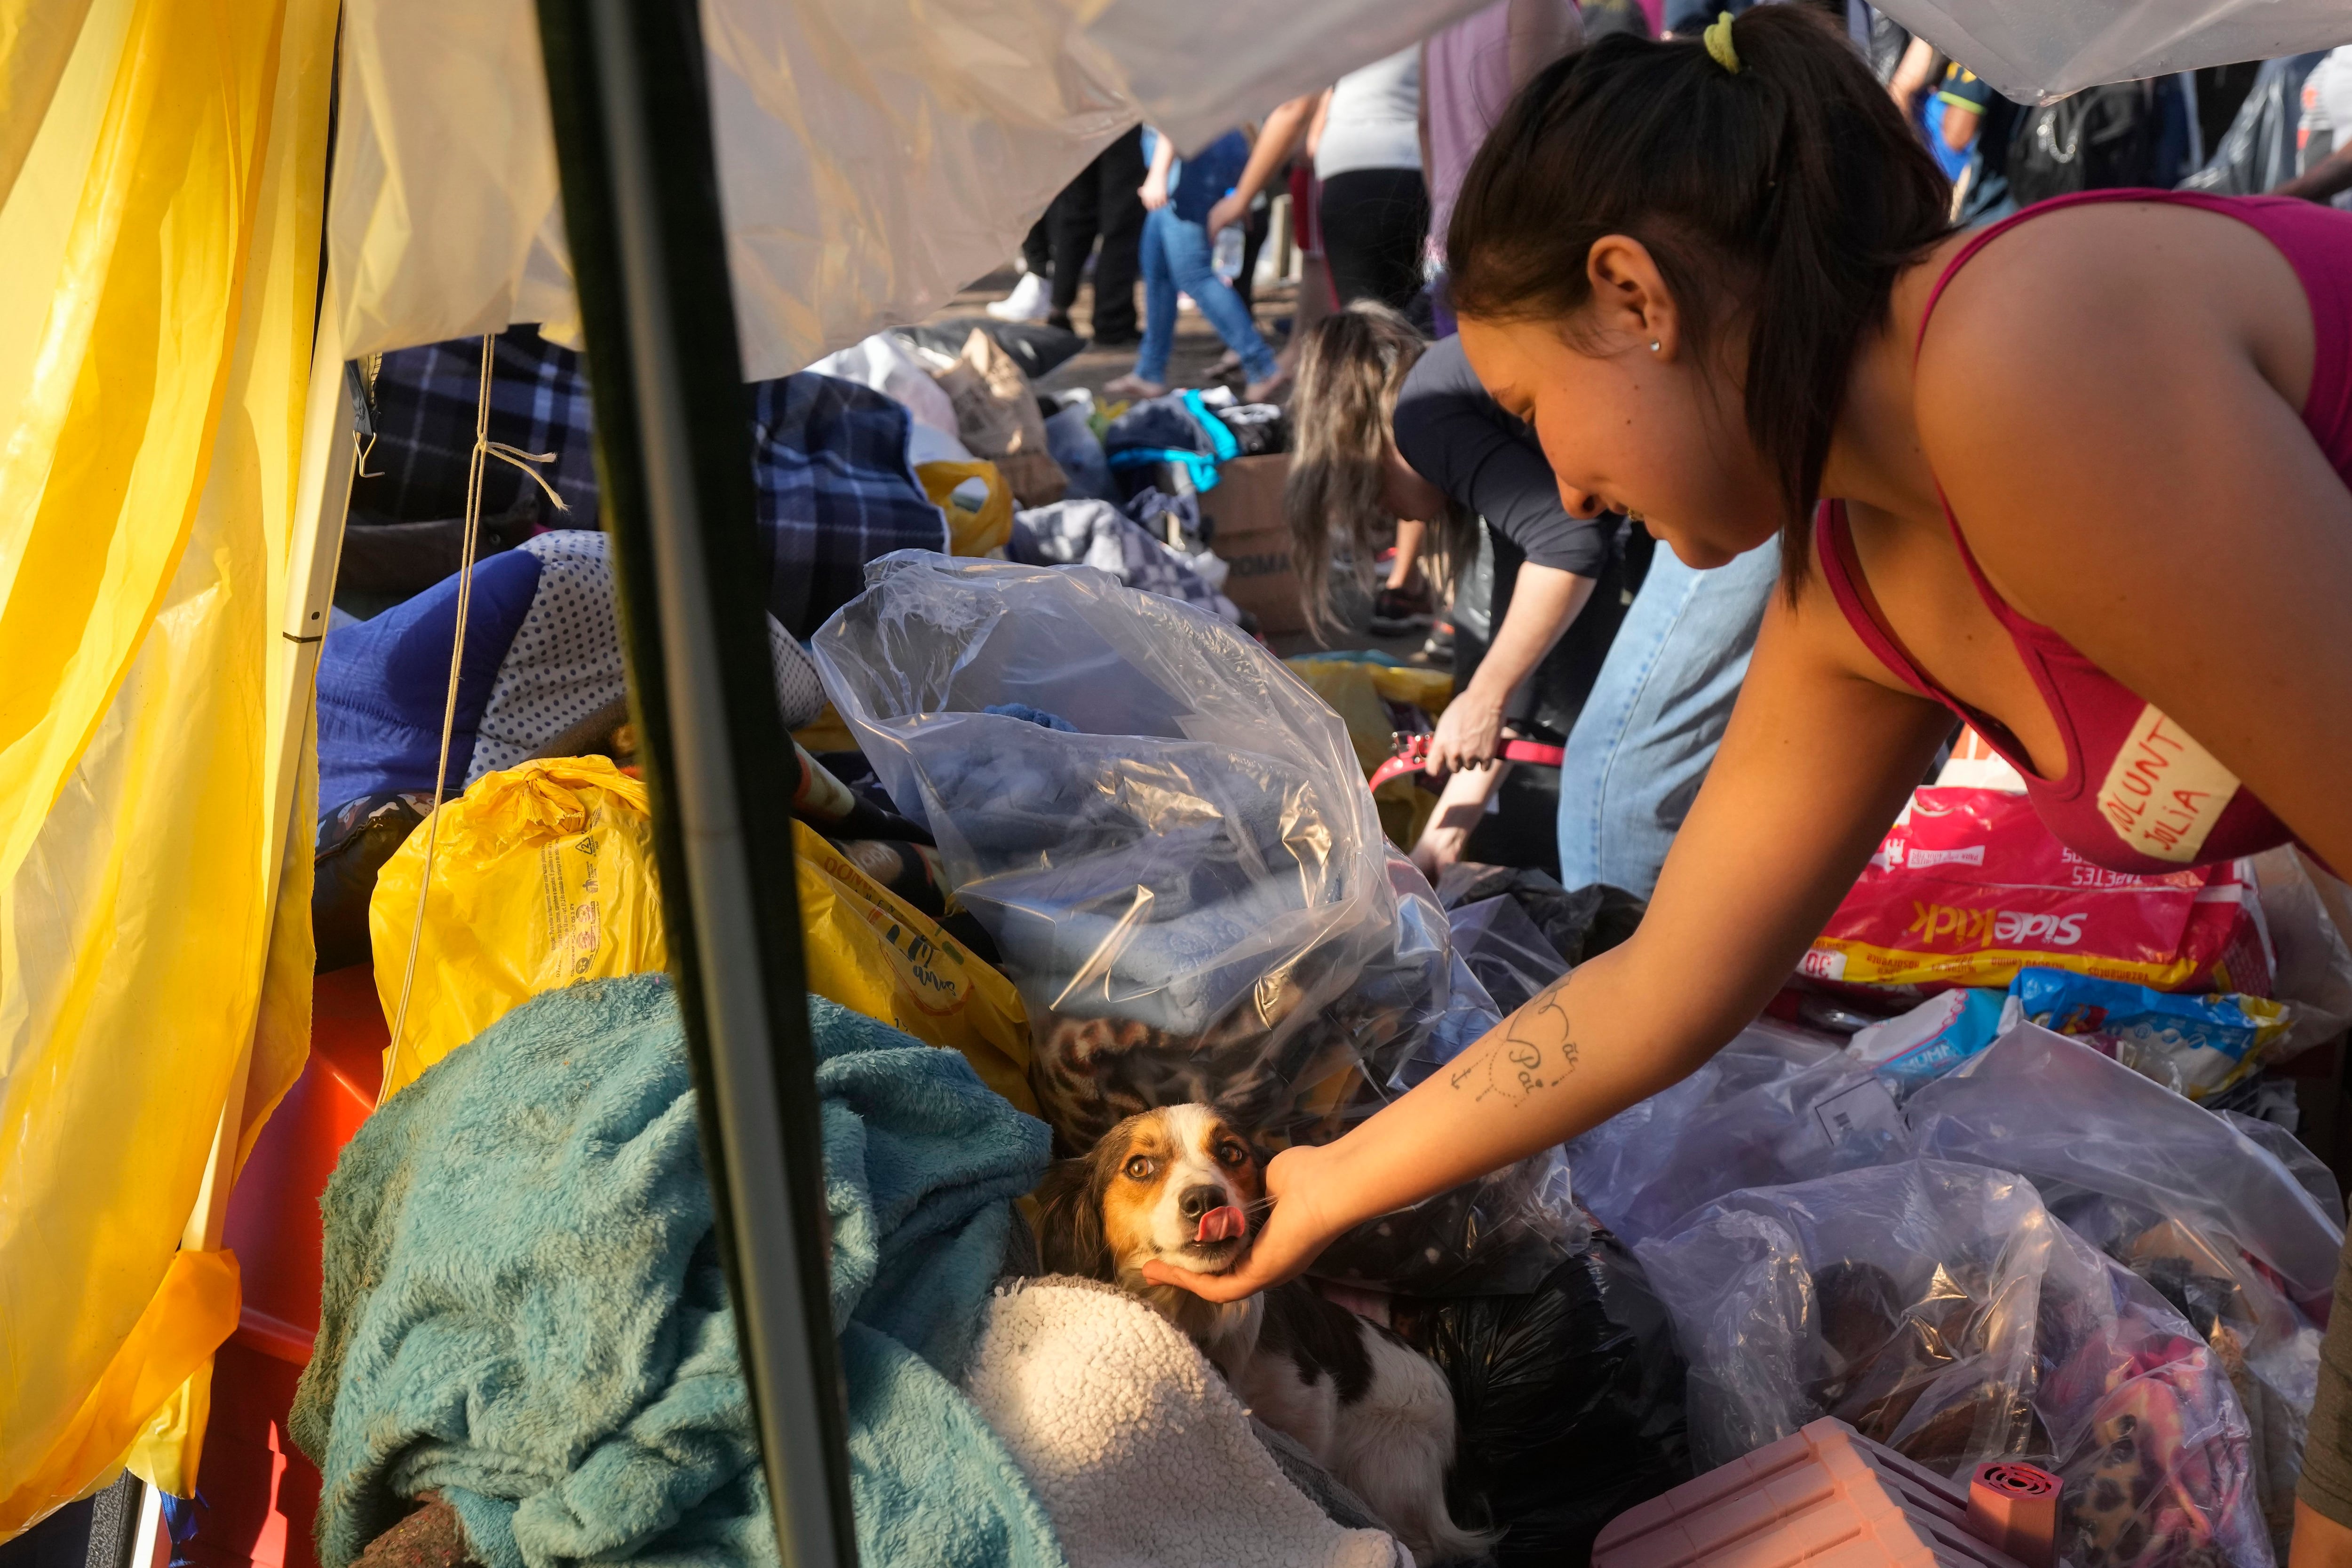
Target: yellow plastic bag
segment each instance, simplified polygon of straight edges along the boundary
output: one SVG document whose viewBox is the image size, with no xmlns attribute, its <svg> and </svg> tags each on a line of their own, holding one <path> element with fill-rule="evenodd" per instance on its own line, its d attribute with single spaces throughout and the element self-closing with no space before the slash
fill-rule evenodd
<svg viewBox="0 0 2352 1568">
<path fill-rule="evenodd" d="M 663 969 L 667 964 L 646 788 L 601 758 L 541 759 L 480 779 L 463 797 L 444 804 L 432 885 L 404 1026 L 387 1055 L 385 1093 L 394 1092 L 530 997 L 587 979 Z M 1012 984 L 849 862 L 814 831 L 794 821 L 796 868 L 809 990 L 935 1045 L 959 1050 L 992 1088 L 1033 1114 L 1026 1015 Z M 370 912 L 377 989 L 387 1018 L 396 1017 L 430 820 L 416 829 L 381 872 Z"/>
<path fill-rule="evenodd" d="M 667 956 L 646 787 L 602 758 L 537 759 L 485 777 L 442 808 L 433 875 L 404 1022 L 386 1053 L 386 1096 L 533 996 L 584 980 L 665 969 Z M 431 824 L 420 824 L 381 871 L 369 911 L 375 979 L 385 1017 L 396 1019 Z"/>
<path fill-rule="evenodd" d="M 928 1042 L 960 1051 L 987 1085 L 1030 1115 L 1039 1112 L 1028 1082 L 1030 1050 L 1026 1013 L 1015 988 L 1001 973 L 955 943 L 934 922 L 870 879 L 812 829 L 794 821 L 798 889 L 809 990 Z"/>
<path fill-rule="evenodd" d="M 855 737 L 833 704 L 828 701 L 816 717 L 807 725 L 792 732 L 792 738 L 804 750 L 815 754 L 852 751 L 858 749 Z"/>
<path fill-rule="evenodd" d="M 950 527 L 952 554 L 961 557 L 982 557 L 1010 542 L 1013 521 L 1013 493 L 997 464 L 982 460 L 968 463 L 942 460 L 919 465 L 916 471 L 929 499 L 946 514 Z M 978 508 L 965 508 L 951 499 L 958 487 L 974 477 L 982 480 L 988 490 Z"/>
<path fill-rule="evenodd" d="M 1301 655 L 1286 661 L 1287 667 L 1339 713 L 1367 777 L 1391 755 L 1393 727 L 1382 701 L 1418 706 L 1436 718 L 1451 700 L 1454 678 L 1447 672 L 1407 666 L 1388 666 L 1367 662 Z M 1384 831 L 1392 841 L 1410 850 L 1435 807 L 1436 796 L 1420 789 L 1410 776 L 1389 780 L 1374 792 Z"/>
</svg>

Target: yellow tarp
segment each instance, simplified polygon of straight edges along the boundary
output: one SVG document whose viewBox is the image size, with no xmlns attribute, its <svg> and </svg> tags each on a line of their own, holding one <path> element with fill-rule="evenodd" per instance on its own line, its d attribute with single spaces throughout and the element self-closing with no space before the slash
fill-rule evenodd
<svg viewBox="0 0 2352 1568">
<path fill-rule="evenodd" d="M 263 993 L 279 872 L 268 692 L 276 664 L 314 308 L 334 9 L 331 0 L 0 0 L 0 96 L 11 134 L 0 140 L 0 1537 L 9 1536 L 101 1478 L 236 1325 L 235 1260 L 179 1249 L 237 1069 L 265 1012 L 274 1017 L 246 1082 L 240 1146 L 301 1065 L 299 1001 Z M 166 1473 L 191 1479 L 202 1404 L 163 1459 Z"/>
</svg>

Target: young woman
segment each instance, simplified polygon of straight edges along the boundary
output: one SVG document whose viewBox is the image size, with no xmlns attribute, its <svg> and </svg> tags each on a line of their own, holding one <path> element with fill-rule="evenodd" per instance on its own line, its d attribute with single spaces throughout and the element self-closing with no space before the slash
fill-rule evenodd
<svg viewBox="0 0 2352 1568">
<path fill-rule="evenodd" d="M 1623 609 L 1609 528 L 1566 514 L 1540 453 L 1477 386 L 1451 340 L 1432 345 L 1401 314 L 1366 299 L 1321 320 L 1305 335 L 1291 417 L 1297 435 L 1285 498 L 1304 609 L 1318 625 L 1336 621 L 1328 583 L 1336 548 L 1361 571 L 1378 548 L 1378 526 L 1393 518 L 1402 557 L 1407 530 L 1438 533 L 1438 554 L 1459 584 L 1475 550 L 1481 516 L 1496 541 L 1492 640 L 1481 655 L 1466 638 L 1455 643 L 1456 693 L 1433 737 L 1430 770 L 1452 775 L 1411 857 L 1432 880 L 1459 858 L 1511 764 L 1494 765 L 1507 734 L 1559 744 L 1591 688 Z M 1551 868 L 1549 824 L 1497 821 L 1511 863 Z M 1584 616 L 1603 578 L 1612 601 Z"/>
<path fill-rule="evenodd" d="M 1229 1277 L 1160 1276 L 1225 1301 L 1297 1274 L 1337 1233 L 1575 1134 L 1686 1075 L 1759 1011 L 1833 909 L 1960 714 L 2017 764 L 2047 825 L 2077 853 L 2118 870 L 2163 872 L 2295 841 L 2337 869 L 2352 861 L 2352 215 L 2288 201 L 2114 192 L 2046 204 L 1971 235 L 1947 232 L 1948 186 L 1857 54 L 1802 6 L 1768 5 L 1679 44 L 1611 37 L 1537 77 L 1481 152 L 1458 204 L 1447 245 L 1468 357 L 1499 403 L 1534 424 L 1571 510 L 1627 509 L 1691 567 L 1719 567 L 1781 528 L 1786 564 L 1728 732 L 1634 938 L 1548 990 L 1440 1073 L 1336 1143 L 1277 1155 L 1267 1186 L 1280 1202 L 1248 1260 Z M 2352 1561 L 2351 1303 L 2335 1313 L 2298 1510 L 2297 1565 Z"/>
<path fill-rule="evenodd" d="M 1390 573 L 1376 593 L 1371 630 L 1393 637 L 1415 629 L 1403 615 L 1412 601 L 1426 611 L 1431 592 L 1421 564 L 1424 554 L 1458 570 L 1464 545 L 1475 542 L 1475 519 L 1457 512 L 1399 457 L 1390 427 L 1399 392 L 1429 342 L 1402 314 L 1369 299 L 1325 317 L 1297 335 L 1297 386 L 1289 407 L 1296 448 L 1286 489 L 1286 506 L 1304 612 L 1315 628 L 1340 625 L 1329 580 L 1335 556 L 1345 559 L 1363 590 L 1372 589 L 1372 563 L 1392 528 L 1395 549 Z"/>
</svg>

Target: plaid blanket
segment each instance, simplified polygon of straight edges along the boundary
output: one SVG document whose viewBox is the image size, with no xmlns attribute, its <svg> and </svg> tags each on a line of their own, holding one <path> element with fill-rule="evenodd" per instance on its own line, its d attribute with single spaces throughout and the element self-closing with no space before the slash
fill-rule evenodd
<svg viewBox="0 0 2352 1568">
<path fill-rule="evenodd" d="M 384 354 L 372 395 L 375 436 L 352 487 L 352 523 L 425 523 L 463 517 L 479 386 L 479 339 L 470 337 Z M 488 437 L 530 454 L 554 453 L 554 462 L 537 465 L 572 510 L 569 517 L 556 512 L 534 485 L 511 465 L 493 461 L 485 467 L 484 517 L 527 509 L 536 497 L 541 527 L 593 528 L 597 513 L 589 389 L 580 354 L 544 340 L 532 326 L 516 326 L 495 340 Z"/>
<path fill-rule="evenodd" d="M 1074 500 L 1017 512 L 1008 558 L 1029 566 L 1084 564 L 1106 571 L 1129 587 L 1185 601 L 1231 623 L 1240 624 L 1241 611 L 1199 572 L 1196 557 L 1188 557 L 1159 540 L 1106 500 Z"/>
<path fill-rule="evenodd" d="M 805 372 L 746 387 L 753 454 L 757 518 L 772 562 L 767 607 L 793 634 L 804 640 L 836 609 L 863 590 L 865 564 L 897 549 L 948 548 L 945 518 L 925 496 L 907 460 L 909 415 L 897 402 L 854 382 Z M 372 396 L 375 439 L 352 493 L 352 525 L 418 524 L 462 517 L 479 385 L 479 339 L 465 339 L 389 353 L 382 361 Z M 598 508 L 589 389 L 583 356 L 547 341 L 530 326 L 513 326 L 494 345 L 488 438 L 532 455 L 551 454 L 551 461 L 534 465 L 570 508 L 562 512 L 514 465 L 493 460 L 485 469 L 483 515 L 551 528 L 597 527 Z"/>
</svg>

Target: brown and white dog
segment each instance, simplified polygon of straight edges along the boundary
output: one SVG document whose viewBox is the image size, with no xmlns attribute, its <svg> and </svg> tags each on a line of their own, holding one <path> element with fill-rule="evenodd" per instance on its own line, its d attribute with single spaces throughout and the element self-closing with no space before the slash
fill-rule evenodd
<svg viewBox="0 0 2352 1568">
<path fill-rule="evenodd" d="M 1041 1256 L 1048 1270 L 1108 1281 L 1147 1303 L 1192 1337 L 1253 1414 L 1294 1439 L 1360 1499 L 1423 1565 L 1477 1555 L 1492 1540 L 1457 1528 L 1447 1511 L 1444 1486 L 1457 1447 L 1457 1418 L 1450 1389 L 1439 1367 L 1399 1339 L 1294 1281 L 1238 1303 L 1220 1304 L 1143 1279 L 1143 1265 L 1155 1259 L 1198 1272 L 1223 1272 L 1241 1258 L 1266 1208 L 1261 1154 L 1206 1104 L 1185 1104 L 1145 1112 L 1114 1125 L 1087 1155 L 1056 1162 L 1039 1188 Z"/>
</svg>

